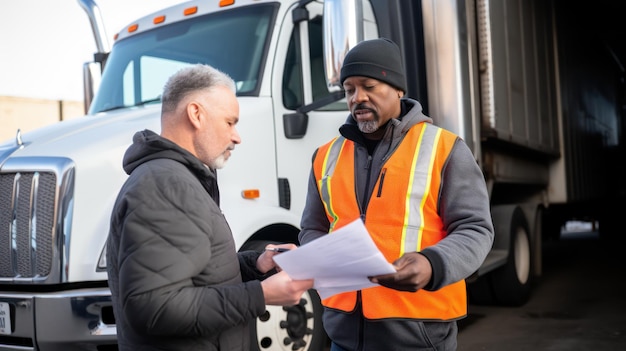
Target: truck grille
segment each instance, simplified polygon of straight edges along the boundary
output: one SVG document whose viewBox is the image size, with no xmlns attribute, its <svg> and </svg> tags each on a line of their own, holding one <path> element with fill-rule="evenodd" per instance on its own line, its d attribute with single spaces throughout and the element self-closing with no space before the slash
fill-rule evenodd
<svg viewBox="0 0 626 351">
<path fill-rule="evenodd" d="M 0 283 L 29 284 L 57 284 L 65 281 L 67 277 L 64 267 L 66 263 L 65 252 L 65 240 L 70 240 L 71 223 L 73 208 L 75 163 L 70 159 L 62 157 L 12 157 L 3 159 L 2 150 L 0 150 Z M 8 157 L 10 152 L 3 154 Z"/>
<path fill-rule="evenodd" d="M 40 278 L 49 276 L 52 265 L 56 184 L 56 175 L 52 172 L 17 172 L 0 174 L 0 278 Z"/>
</svg>

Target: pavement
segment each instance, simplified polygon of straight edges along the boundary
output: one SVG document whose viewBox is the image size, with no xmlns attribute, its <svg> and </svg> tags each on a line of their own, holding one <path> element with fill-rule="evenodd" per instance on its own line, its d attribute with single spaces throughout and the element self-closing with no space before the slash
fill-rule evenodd
<svg viewBox="0 0 626 351">
<path fill-rule="evenodd" d="M 626 254 L 624 242 L 607 242 L 599 239 L 595 232 L 570 232 L 563 235 L 561 240 L 543 244 L 543 275 L 536 281 L 530 301 L 522 307 L 502 307 L 469 305 L 469 316 L 459 323 L 458 351 L 542 351 L 607 351 L 626 350 Z"/>
</svg>

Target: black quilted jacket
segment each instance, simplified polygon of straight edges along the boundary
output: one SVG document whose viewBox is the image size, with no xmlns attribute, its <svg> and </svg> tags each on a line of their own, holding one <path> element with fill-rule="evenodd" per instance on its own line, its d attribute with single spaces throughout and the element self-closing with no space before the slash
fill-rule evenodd
<svg viewBox="0 0 626 351">
<path fill-rule="evenodd" d="M 107 247 L 108 275 L 117 327 L 119 350 L 250 350 L 250 342 L 248 325 L 265 310 L 263 292 L 258 279 L 263 278 L 254 266 L 259 253 L 253 252 L 237 253 L 231 231 L 219 207 L 219 198 L 215 173 L 188 152 L 151 131 L 147 130 L 136 133 L 124 157 L 124 169 L 130 175 L 119 194 L 113 210 Z"/>
</svg>

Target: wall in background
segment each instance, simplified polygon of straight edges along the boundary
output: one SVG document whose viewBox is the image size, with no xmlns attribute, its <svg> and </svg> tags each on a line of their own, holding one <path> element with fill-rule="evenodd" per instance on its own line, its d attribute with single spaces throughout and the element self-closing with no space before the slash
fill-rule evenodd
<svg viewBox="0 0 626 351">
<path fill-rule="evenodd" d="M 17 130 L 20 129 L 23 133 L 51 124 L 61 121 L 73 118 L 84 116 L 84 106 L 82 101 L 53 100 L 6 96 L 0 96 L 0 142 L 4 141 L 11 138 L 15 138 Z"/>
</svg>

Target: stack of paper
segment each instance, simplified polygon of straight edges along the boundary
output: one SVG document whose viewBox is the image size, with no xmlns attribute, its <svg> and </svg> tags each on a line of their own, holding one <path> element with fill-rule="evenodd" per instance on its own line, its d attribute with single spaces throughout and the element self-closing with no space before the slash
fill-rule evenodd
<svg viewBox="0 0 626 351">
<path fill-rule="evenodd" d="M 296 249 L 274 256 L 275 262 L 295 280 L 304 279 L 315 279 L 314 286 L 322 299 L 342 292 L 359 290 L 378 285 L 369 281 L 368 276 L 372 276 L 395 273 L 395 269 L 391 263 L 387 262 L 384 256 L 378 249 L 366 229 L 361 219 L 357 219 L 351 223 L 333 232 Z"/>
</svg>

